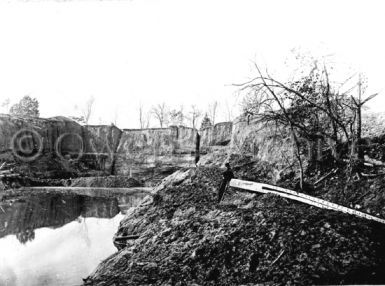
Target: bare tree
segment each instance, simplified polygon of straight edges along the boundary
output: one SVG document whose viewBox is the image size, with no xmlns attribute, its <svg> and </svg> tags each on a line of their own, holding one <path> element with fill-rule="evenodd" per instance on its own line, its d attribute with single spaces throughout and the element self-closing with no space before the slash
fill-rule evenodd
<svg viewBox="0 0 385 286">
<path fill-rule="evenodd" d="M 218 101 L 213 101 L 210 105 L 209 103 L 208 114 L 208 115 L 210 119 L 212 124 L 214 125 L 215 123 L 217 109 L 218 105 Z"/>
<path fill-rule="evenodd" d="M 87 125 L 89 122 L 90 118 L 92 115 L 94 107 L 95 98 L 92 95 L 86 102 L 84 107 L 81 110 L 82 116 L 84 119 L 84 123 Z"/>
<path fill-rule="evenodd" d="M 286 94 L 281 92 L 276 92 L 273 87 L 275 86 L 270 83 L 273 80 L 264 76 L 257 65 L 255 65 L 259 75 L 258 78 L 258 94 L 260 93 L 269 98 L 269 100 L 265 102 L 269 104 L 265 108 L 268 109 L 270 114 L 266 113 L 267 117 L 262 119 L 266 121 L 270 121 L 274 118 L 275 121 L 278 122 L 283 120 L 289 127 L 290 132 L 293 143 L 295 147 L 295 155 L 297 159 L 299 164 L 300 174 L 300 184 L 301 190 L 303 186 L 304 172 L 303 163 L 301 157 L 300 148 L 300 144 L 299 140 L 298 135 L 294 126 L 295 123 L 289 113 L 288 108 L 285 103 L 287 103 Z M 276 112 L 273 107 L 275 105 L 279 108 Z"/>
<path fill-rule="evenodd" d="M 119 117 L 119 110 L 117 105 L 114 110 L 114 114 L 113 121 L 112 123 L 116 126 L 117 126 Z"/>
<path fill-rule="evenodd" d="M 227 99 L 225 101 L 225 107 L 223 113 L 224 111 L 224 117 L 226 121 L 232 121 L 233 119 L 233 106 L 230 105 Z"/>
<path fill-rule="evenodd" d="M 179 125 L 184 125 L 186 117 L 184 111 L 184 106 L 183 104 L 179 106 L 179 114 L 180 112 L 179 121 Z"/>
<path fill-rule="evenodd" d="M 351 154 L 351 158 L 355 157 L 354 158 L 358 160 L 362 163 L 364 159 L 363 151 L 361 146 L 362 128 L 362 106 L 379 94 L 377 93 L 373 94 L 369 96 L 362 100 L 363 93 L 362 86 L 362 77 L 359 73 L 358 84 L 357 83 L 358 91 L 358 97 L 351 96 L 352 102 L 352 106 L 355 112 L 355 132 L 353 140 L 352 138 Z"/>
<path fill-rule="evenodd" d="M 197 128 L 198 121 L 199 119 L 202 115 L 202 113 L 196 105 L 191 105 L 189 114 L 190 114 L 189 118 L 191 123 L 192 128 L 195 129 Z"/>
<path fill-rule="evenodd" d="M 295 154 L 299 164 L 301 181 L 303 181 L 304 172 L 301 156 L 301 141 L 313 142 L 321 140 L 329 145 L 335 160 L 338 161 L 340 156 L 336 148 L 346 142 L 350 149 L 350 160 L 349 169 L 352 170 L 352 158 L 356 157 L 363 162 L 363 155 L 359 145 L 361 137 L 361 106 L 378 94 L 373 94 L 362 101 L 361 79 L 358 84 L 358 98 L 348 94 L 352 89 L 342 93 L 331 87 L 328 71 L 324 63 L 322 68 L 315 62 L 309 74 L 301 78 L 285 84 L 270 76 L 268 72 L 262 73 L 259 67 L 255 65 L 258 72 L 257 77 L 242 85 L 241 87 L 258 98 L 250 101 L 251 105 L 256 104 L 255 108 L 246 105 L 245 113 L 256 115 L 264 122 L 271 122 L 288 127 L 296 150 Z"/>
<path fill-rule="evenodd" d="M 166 125 L 168 124 L 168 108 L 164 102 L 162 103 L 152 107 L 151 112 L 154 116 L 159 122 L 160 127 L 162 128 Z"/>
<path fill-rule="evenodd" d="M 142 103 L 140 103 L 139 106 L 139 124 L 141 129 L 149 128 L 149 123 L 150 119 L 149 112 L 147 111 L 145 111 L 145 109 Z"/>
</svg>

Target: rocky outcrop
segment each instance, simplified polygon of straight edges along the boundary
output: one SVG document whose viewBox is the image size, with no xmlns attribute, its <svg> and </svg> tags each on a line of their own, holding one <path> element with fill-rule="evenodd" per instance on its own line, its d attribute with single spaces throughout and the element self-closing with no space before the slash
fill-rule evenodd
<svg viewBox="0 0 385 286">
<path fill-rule="evenodd" d="M 145 180 L 148 178 L 161 178 L 179 168 L 192 165 L 195 161 L 195 157 L 197 137 L 197 133 L 194 129 L 181 126 L 172 126 L 168 128 L 130 129 L 123 130 L 120 142 L 116 152 L 115 171 L 116 175 L 128 175 Z"/>
<path fill-rule="evenodd" d="M 200 137 L 200 156 L 199 165 L 214 165 L 219 166 L 223 164 L 228 160 L 230 148 L 229 147 L 231 139 L 233 127 L 233 122 L 222 122 L 209 127 L 204 128 L 199 131 Z"/>
<path fill-rule="evenodd" d="M 221 122 L 209 127 L 203 129 L 199 131 L 201 137 L 200 144 L 200 150 L 204 153 L 209 151 L 211 146 L 225 146 L 230 143 L 232 134 L 233 122 Z"/>
<path fill-rule="evenodd" d="M 5 115 L 0 115 L 0 161 L 16 162 L 18 172 L 25 174 L 42 177 L 59 176 L 65 173 L 73 173 L 84 174 L 90 171 L 96 171 L 103 174 L 112 174 L 114 165 L 114 155 L 118 145 L 122 131 L 113 125 L 109 126 L 83 126 L 68 118 L 64 117 L 56 117 L 47 119 L 27 117 L 20 117 Z"/>
<path fill-rule="evenodd" d="M 199 164 L 204 165 L 221 166 L 227 161 L 234 161 L 234 159 L 247 157 L 259 162 L 268 162 L 270 166 L 274 167 L 275 171 L 279 173 L 284 169 L 295 161 L 291 139 L 288 133 L 283 130 L 279 130 L 275 127 L 260 123 L 256 118 L 249 117 L 239 117 L 233 122 L 227 122 L 219 123 L 212 127 L 206 128 L 200 131 L 201 139 L 201 144 L 200 153 L 202 154 Z"/>
<path fill-rule="evenodd" d="M 46 176 L 53 175 L 58 171 L 65 171 L 67 166 L 63 161 L 64 158 L 71 159 L 76 157 L 82 149 L 82 136 L 83 130 L 81 125 L 65 117 L 56 117 L 48 119 L 25 117 L 18 117 L 6 115 L 0 115 L 0 161 L 17 162 L 17 168 L 19 172 L 41 176 Z"/>
<path fill-rule="evenodd" d="M 58 117 L 46 119 L 0 115 L 0 161 L 16 163 L 18 173 L 41 177 L 63 176 L 64 173 L 81 175 L 92 173 L 98 175 L 108 175 L 112 174 L 125 175 L 131 175 L 144 180 L 148 178 L 157 177 L 161 178 L 181 167 L 194 164 L 197 150 L 197 133 L 194 129 L 181 126 L 173 126 L 166 128 L 135 130 L 121 130 L 114 125 L 83 126 L 70 119 L 63 117 Z"/>
<path fill-rule="evenodd" d="M 199 131 L 194 129 L 181 126 L 173 126 L 166 128 L 132 129 L 121 130 L 115 126 L 111 125 L 83 126 L 70 119 L 63 117 L 57 117 L 48 119 L 19 117 L 0 115 L 0 161 L 16 162 L 18 172 L 40 177 L 62 176 L 67 172 L 68 176 L 101 175 L 116 175 L 131 176 L 137 179 L 155 182 L 176 170 L 182 167 L 192 166 L 201 157 L 200 164 L 212 164 L 221 165 L 233 155 L 249 155 L 260 161 L 265 161 L 282 166 L 293 161 L 293 154 L 290 139 L 286 134 L 282 134 L 271 128 L 263 126 L 254 119 L 239 118 L 233 122 L 223 122 Z"/>
<path fill-rule="evenodd" d="M 231 154 L 246 155 L 252 155 L 256 160 L 268 162 L 273 165 L 285 165 L 294 161 L 294 151 L 289 134 L 283 130 L 279 130 L 274 126 L 266 126 L 266 124 L 262 124 L 255 119 L 239 118 L 234 122 L 231 136 L 230 151 Z"/>
<path fill-rule="evenodd" d="M 114 173 L 115 152 L 119 144 L 122 133 L 120 129 L 113 125 L 108 126 L 104 125 L 100 125 L 94 126 L 88 125 L 84 126 L 83 137 L 85 145 L 85 150 L 86 152 L 83 157 L 83 161 L 87 161 L 89 166 L 91 164 L 93 169 L 105 171 L 105 173 L 110 174 Z"/>
</svg>

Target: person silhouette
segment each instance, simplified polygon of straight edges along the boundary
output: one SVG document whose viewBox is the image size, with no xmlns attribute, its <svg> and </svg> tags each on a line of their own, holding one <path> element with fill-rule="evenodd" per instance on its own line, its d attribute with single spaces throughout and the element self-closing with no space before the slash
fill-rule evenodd
<svg viewBox="0 0 385 286">
<path fill-rule="evenodd" d="M 218 204 L 219 204 L 223 197 L 223 196 L 228 184 L 234 176 L 234 175 L 229 163 L 227 163 L 225 164 L 226 170 L 222 175 L 223 175 L 223 179 L 219 189 L 218 192 Z"/>
</svg>

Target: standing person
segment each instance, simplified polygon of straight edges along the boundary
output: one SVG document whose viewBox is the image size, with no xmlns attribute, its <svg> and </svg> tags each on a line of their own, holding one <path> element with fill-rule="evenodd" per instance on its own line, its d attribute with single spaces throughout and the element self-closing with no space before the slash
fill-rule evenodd
<svg viewBox="0 0 385 286">
<path fill-rule="evenodd" d="M 227 163 L 225 164 L 226 168 L 226 171 L 222 173 L 223 177 L 223 180 L 218 191 L 218 203 L 220 203 L 228 184 L 234 176 L 234 175 L 229 163 Z"/>
</svg>

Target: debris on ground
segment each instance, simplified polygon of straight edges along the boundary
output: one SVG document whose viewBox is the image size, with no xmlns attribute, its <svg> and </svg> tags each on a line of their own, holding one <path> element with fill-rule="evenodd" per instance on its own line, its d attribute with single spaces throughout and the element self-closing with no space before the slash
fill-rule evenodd
<svg viewBox="0 0 385 286">
<path fill-rule="evenodd" d="M 234 285 L 275 284 L 298 285 L 331 284 L 365 284 L 385 283 L 385 236 L 385 227 L 377 223 L 334 211 L 320 209 L 272 195 L 256 195 L 244 194 L 234 190 L 227 191 L 221 204 L 216 204 L 217 189 L 221 179 L 221 170 L 216 167 L 200 167 L 180 173 L 175 184 L 168 178 L 168 183 L 160 186 L 154 196 L 152 204 L 147 203 L 134 209 L 121 223 L 115 241 L 119 251 L 108 258 L 97 268 L 93 274 L 84 280 L 84 285 Z"/>
</svg>

